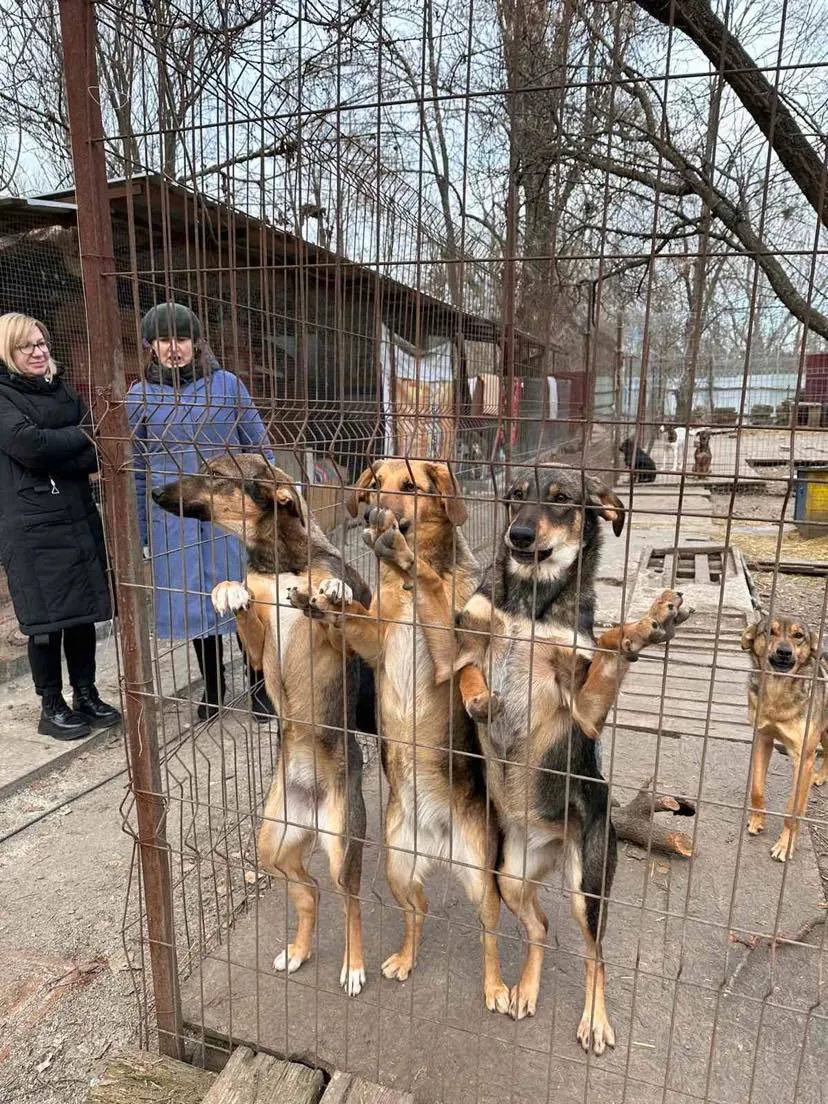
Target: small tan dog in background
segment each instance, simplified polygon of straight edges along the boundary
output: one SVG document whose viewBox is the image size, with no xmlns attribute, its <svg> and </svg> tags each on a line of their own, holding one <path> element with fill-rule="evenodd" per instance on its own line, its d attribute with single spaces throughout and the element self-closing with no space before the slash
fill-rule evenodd
<svg viewBox="0 0 828 1104">
<path fill-rule="evenodd" d="M 782 832 L 771 850 L 771 857 L 783 863 L 793 854 L 801 817 L 805 814 L 811 784 L 820 785 L 828 781 L 828 697 L 825 665 L 819 654 L 818 639 L 799 618 L 775 616 L 746 627 L 741 640 L 742 648 L 750 652 L 754 668 L 750 676 L 748 691 L 749 715 L 754 731 L 751 784 L 751 802 L 747 826 L 749 834 L 756 835 L 763 831 L 766 817 L 765 784 L 774 741 L 781 743 L 792 760 L 793 781 Z M 821 741 L 823 752 L 823 767 L 814 778 L 815 753 Z"/>
</svg>

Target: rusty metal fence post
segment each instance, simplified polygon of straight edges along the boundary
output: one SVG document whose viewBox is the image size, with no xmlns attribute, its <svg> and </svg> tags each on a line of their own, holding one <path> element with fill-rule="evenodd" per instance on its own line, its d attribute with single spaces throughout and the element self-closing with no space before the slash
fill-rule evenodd
<svg viewBox="0 0 828 1104">
<path fill-rule="evenodd" d="M 113 560 L 123 672 L 126 735 L 131 785 L 135 801 L 159 1048 L 164 1054 L 183 1058 L 182 1020 L 176 961 L 170 862 L 155 713 L 146 703 L 152 692 L 152 672 L 147 610 L 141 585 L 143 562 L 141 558 L 129 428 L 124 402 L 126 388 L 116 286 L 114 249 L 109 203 L 96 56 L 97 27 L 93 0 L 59 0 L 63 60 L 74 171 L 80 255 L 85 302 L 94 414 L 99 434 L 107 443 L 101 451 L 101 479 L 109 550 Z"/>
</svg>

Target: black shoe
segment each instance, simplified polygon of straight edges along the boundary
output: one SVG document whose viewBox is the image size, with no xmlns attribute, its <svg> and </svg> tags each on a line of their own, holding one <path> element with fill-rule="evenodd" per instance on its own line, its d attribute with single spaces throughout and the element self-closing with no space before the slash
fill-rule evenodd
<svg viewBox="0 0 828 1104">
<path fill-rule="evenodd" d="M 104 729 L 114 726 L 121 721 L 121 714 L 112 706 L 102 701 L 95 686 L 75 689 L 73 697 L 73 710 L 82 716 L 93 728 Z"/>
<path fill-rule="evenodd" d="M 208 702 L 205 695 L 201 701 L 197 708 L 197 716 L 199 721 L 203 721 L 214 718 L 219 712 L 219 705 L 213 702 Z"/>
<path fill-rule="evenodd" d="M 259 680 L 253 684 L 250 693 L 250 704 L 253 715 L 257 723 L 262 724 L 268 723 L 271 718 L 275 715 L 275 710 L 267 693 L 263 680 Z"/>
<path fill-rule="evenodd" d="M 63 741 L 78 740 L 90 735 L 91 730 L 86 718 L 81 714 L 71 710 L 61 695 L 43 699 L 41 718 L 38 727 L 38 733 Z"/>
</svg>

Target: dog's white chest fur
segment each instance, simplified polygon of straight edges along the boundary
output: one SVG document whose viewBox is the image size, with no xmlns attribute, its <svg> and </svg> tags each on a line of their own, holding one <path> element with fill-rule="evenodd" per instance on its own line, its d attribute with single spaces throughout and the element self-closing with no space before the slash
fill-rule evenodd
<svg viewBox="0 0 828 1104">
<path fill-rule="evenodd" d="M 389 708 L 402 717 L 413 711 L 414 707 L 416 684 L 430 684 L 434 677 L 432 661 L 422 630 L 413 623 L 412 608 L 409 604 L 400 615 L 400 623 L 391 626 L 386 637 L 381 679 L 383 684 L 381 692 L 384 711 Z"/>
<path fill-rule="evenodd" d="M 290 590 L 304 582 L 304 578 L 292 573 L 285 572 L 280 574 L 276 578 L 276 588 L 275 603 L 270 611 L 270 629 L 274 643 L 279 649 L 280 660 L 284 661 L 290 641 L 292 633 L 296 626 L 305 620 L 302 611 L 292 606 L 288 597 Z"/>
<path fill-rule="evenodd" d="M 490 739 L 500 753 L 507 755 L 524 734 L 550 722 L 557 710 L 570 708 L 570 688 L 558 680 L 552 668 L 562 660 L 559 648 L 571 649 L 574 645 L 584 657 L 592 659 L 592 641 L 559 625 L 532 623 L 525 619 L 513 618 L 503 637 L 494 639 L 485 659 L 484 673 L 491 678 L 491 688 L 501 694 L 502 712 L 490 725 Z M 553 647 L 557 650 L 554 660 L 551 651 Z"/>
</svg>

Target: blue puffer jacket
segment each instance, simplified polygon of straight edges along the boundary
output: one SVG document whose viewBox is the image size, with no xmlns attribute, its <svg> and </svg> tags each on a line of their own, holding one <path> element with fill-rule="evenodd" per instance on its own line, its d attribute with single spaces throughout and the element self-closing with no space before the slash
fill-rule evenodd
<svg viewBox="0 0 828 1104">
<path fill-rule="evenodd" d="M 151 490 L 198 470 L 205 460 L 232 451 L 261 450 L 272 460 L 265 427 L 243 383 L 236 376 L 215 366 L 213 371 L 178 388 L 145 380 L 130 386 L 126 401 L 134 443 L 135 473 L 141 541 L 149 547 L 152 560 L 156 631 L 158 637 L 170 640 L 186 640 L 234 631 L 233 617 L 218 618 L 209 597 L 217 581 L 244 579 L 244 549 L 239 541 L 204 522 L 175 516 L 158 508 L 151 499 Z"/>
</svg>

